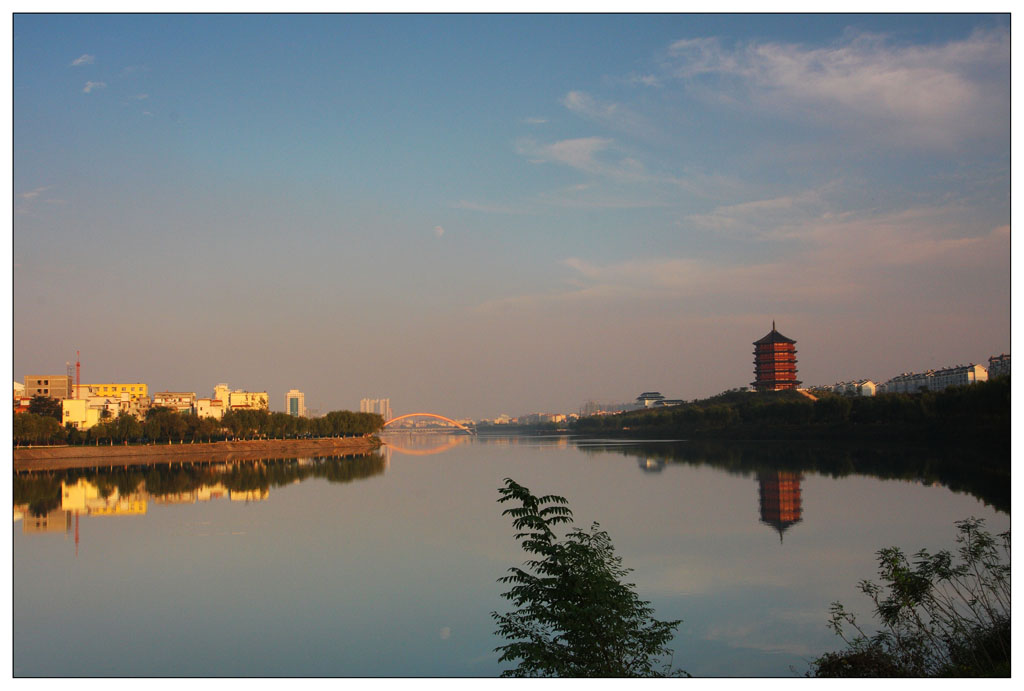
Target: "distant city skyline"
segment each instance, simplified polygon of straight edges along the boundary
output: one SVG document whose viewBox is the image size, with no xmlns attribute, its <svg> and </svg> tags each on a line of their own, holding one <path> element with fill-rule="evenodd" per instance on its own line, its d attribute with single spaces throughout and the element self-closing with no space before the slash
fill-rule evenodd
<svg viewBox="0 0 1024 691">
<path fill-rule="evenodd" d="M 772 326 L 797 342 L 798 378 L 807 385 L 858 379 L 886 380 L 901 373 L 977 362 L 1010 350 L 1010 15 L 213 15 L 13 15 L 13 377 L 61 373 L 81 350 L 83 382 L 144 381 L 151 391 L 209 391 L 216 382 L 269 393 L 278 406 L 297 387 L 316 410 L 352 409 L 369 392 L 385 392 L 400 409 L 467 419 L 577 410 L 588 401 L 631 401 L 643 390 L 691 400 L 750 384 L 753 346 Z"/>
</svg>

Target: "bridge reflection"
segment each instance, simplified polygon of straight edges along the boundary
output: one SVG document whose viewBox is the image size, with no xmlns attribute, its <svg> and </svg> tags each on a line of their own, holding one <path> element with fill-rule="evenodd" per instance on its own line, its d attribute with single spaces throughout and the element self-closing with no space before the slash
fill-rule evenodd
<svg viewBox="0 0 1024 691">
<path fill-rule="evenodd" d="M 449 433 L 442 435 L 395 431 L 381 437 L 385 451 L 393 451 L 404 455 L 417 456 L 428 456 L 443 453 L 455 447 L 466 443 L 469 439 L 469 435 L 457 435 Z"/>
</svg>

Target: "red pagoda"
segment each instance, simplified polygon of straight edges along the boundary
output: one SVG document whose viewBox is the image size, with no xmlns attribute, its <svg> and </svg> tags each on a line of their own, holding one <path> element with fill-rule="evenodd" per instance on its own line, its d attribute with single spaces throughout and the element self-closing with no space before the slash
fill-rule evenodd
<svg viewBox="0 0 1024 691">
<path fill-rule="evenodd" d="M 759 391 L 777 391 L 797 388 L 801 382 L 796 379 L 796 356 L 795 341 L 784 336 L 776 331 L 774 320 L 771 332 L 754 343 L 755 381 L 751 384 Z"/>
</svg>

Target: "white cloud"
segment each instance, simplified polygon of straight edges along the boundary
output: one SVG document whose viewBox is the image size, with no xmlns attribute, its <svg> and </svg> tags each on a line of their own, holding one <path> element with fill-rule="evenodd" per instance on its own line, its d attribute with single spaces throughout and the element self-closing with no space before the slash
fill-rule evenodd
<svg viewBox="0 0 1024 691">
<path fill-rule="evenodd" d="M 51 196 L 50 191 L 55 188 L 52 186 L 41 186 L 27 191 L 16 194 L 19 201 L 14 211 L 19 214 L 25 214 L 34 215 L 35 211 L 39 208 L 39 204 L 54 206 L 58 206 L 67 204 L 66 200 L 55 198 Z"/>
<path fill-rule="evenodd" d="M 93 64 L 95 60 L 95 55 L 84 54 L 71 62 L 69 66 L 80 66 L 84 65 Z"/>
<path fill-rule="evenodd" d="M 968 207 L 953 206 L 910 208 L 887 214 L 820 213 L 800 215 L 790 221 L 793 242 L 789 252 L 774 257 L 762 256 L 752 244 L 745 260 L 738 253 L 716 259 L 681 256 L 646 257 L 599 263 L 580 257 L 569 257 L 560 262 L 567 270 L 563 288 L 549 293 L 511 296 L 483 304 L 480 309 L 524 311 L 564 305 L 600 305 L 602 301 L 664 301 L 697 309 L 713 306 L 728 313 L 750 309 L 750 304 L 784 304 L 796 309 L 830 310 L 859 309 L 867 304 L 884 304 L 886 309 L 932 309 L 921 306 L 930 300 L 938 310 L 951 309 L 951 303 L 972 304 L 989 287 L 1005 282 L 1008 296 L 1010 275 L 1010 227 L 981 228 Z M 746 209 L 788 207 L 791 202 L 787 197 L 753 204 Z M 914 286 L 915 296 L 908 295 L 908 286 Z"/>
<path fill-rule="evenodd" d="M 514 207 L 505 205 L 483 203 L 466 200 L 461 200 L 451 205 L 451 208 L 463 209 L 467 210 L 491 213 L 511 214 L 522 213 L 523 211 Z"/>
<path fill-rule="evenodd" d="M 823 190 L 808 190 L 797 194 L 756 200 L 721 206 L 706 214 L 694 214 L 686 217 L 686 222 L 699 227 L 717 230 L 726 230 L 780 238 L 792 236 L 794 227 L 799 227 L 822 214 L 826 215 L 829 213 L 824 201 Z"/>
<path fill-rule="evenodd" d="M 562 100 L 562 104 L 572 112 L 610 127 L 636 134 L 650 134 L 655 128 L 647 119 L 630 109 L 620 104 L 614 103 L 600 103 L 587 93 L 580 91 L 569 91 Z"/>
<path fill-rule="evenodd" d="M 107 86 L 105 82 L 99 82 L 87 81 L 83 89 L 83 93 L 90 93 L 95 89 L 104 88 Z"/>
<path fill-rule="evenodd" d="M 541 144 L 531 139 L 520 140 L 517 145 L 518 152 L 536 163 L 558 163 L 591 174 L 610 178 L 623 182 L 648 182 L 657 181 L 645 169 L 640 161 L 617 150 L 612 139 L 601 137 L 586 137 L 563 140 L 548 144 Z"/>
<path fill-rule="evenodd" d="M 650 87 L 659 87 L 663 86 L 663 80 L 656 75 L 648 74 L 643 75 L 632 75 L 629 80 L 630 83 Z"/>
<path fill-rule="evenodd" d="M 534 125 L 546 124 L 549 121 L 545 118 L 541 117 L 528 117 L 523 119 L 523 123 Z"/>
<path fill-rule="evenodd" d="M 37 197 L 47 190 L 51 189 L 51 186 L 42 186 L 26 192 L 20 193 L 18 196 L 23 199 L 29 200 Z"/>
<path fill-rule="evenodd" d="M 519 153 L 527 156 L 535 162 L 555 162 L 589 172 L 595 172 L 603 166 L 596 161 L 597 154 L 608 149 L 612 143 L 610 139 L 598 137 L 589 137 L 563 140 L 549 144 L 539 144 L 531 139 L 521 139 L 517 146 Z"/>
<path fill-rule="evenodd" d="M 1008 134 L 1009 128 L 1009 95 L 1010 37 L 1007 31 L 976 32 L 964 40 L 928 45 L 895 45 L 883 36 L 849 33 L 840 44 L 817 49 L 789 43 L 753 42 L 727 49 L 715 38 L 683 39 L 670 45 L 666 66 L 670 74 L 689 83 L 697 93 L 708 78 L 718 78 L 711 93 L 719 98 L 723 92 L 739 103 L 749 100 L 758 107 L 792 116 L 814 119 L 823 124 L 854 128 L 886 140 L 909 144 L 950 147 L 966 137 Z"/>
</svg>

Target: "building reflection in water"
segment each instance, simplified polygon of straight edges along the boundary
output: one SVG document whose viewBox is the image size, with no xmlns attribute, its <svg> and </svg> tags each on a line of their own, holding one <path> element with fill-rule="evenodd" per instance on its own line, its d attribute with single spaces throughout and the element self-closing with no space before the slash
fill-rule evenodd
<svg viewBox="0 0 1024 691">
<path fill-rule="evenodd" d="M 23 532 L 27 534 L 40 533 L 65 533 L 70 532 L 72 525 L 72 513 L 61 509 L 54 509 L 42 515 L 33 515 L 24 507 L 15 506 L 14 515 L 15 521 L 21 520 Z"/>
<path fill-rule="evenodd" d="M 382 474 L 389 461 L 380 453 L 347 456 L 281 459 L 160 466 L 113 475 L 96 470 L 90 477 L 66 477 L 58 481 L 49 474 L 26 474 L 15 477 L 14 522 L 22 522 L 22 532 L 26 534 L 61 533 L 69 535 L 73 529 L 77 555 L 80 517 L 121 516 L 143 516 L 151 505 L 191 504 L 223 499 L 240 503 L 262 502 L 268 498 L 270 488 L 300 482 L 307 478 L 324 478 L 329 482 L 346 483 Z"/>
<path fill-rule="evenodd" d="M 758 475 L 761 522 L 773 527 L 778 531 L 781 543 L 784 532 L 791 526 L 802 521 L 801 481 L 803 474 L 789 471 L 760 471 Z"/>
<path fill-rule="evenodd" d="M 657 458 L 642 457 L 638 459 L 638 467 L 645 472 L 657 473 L 662 471 L 665 467 L 666 464 L 664 460 Z"/>
</svg>

